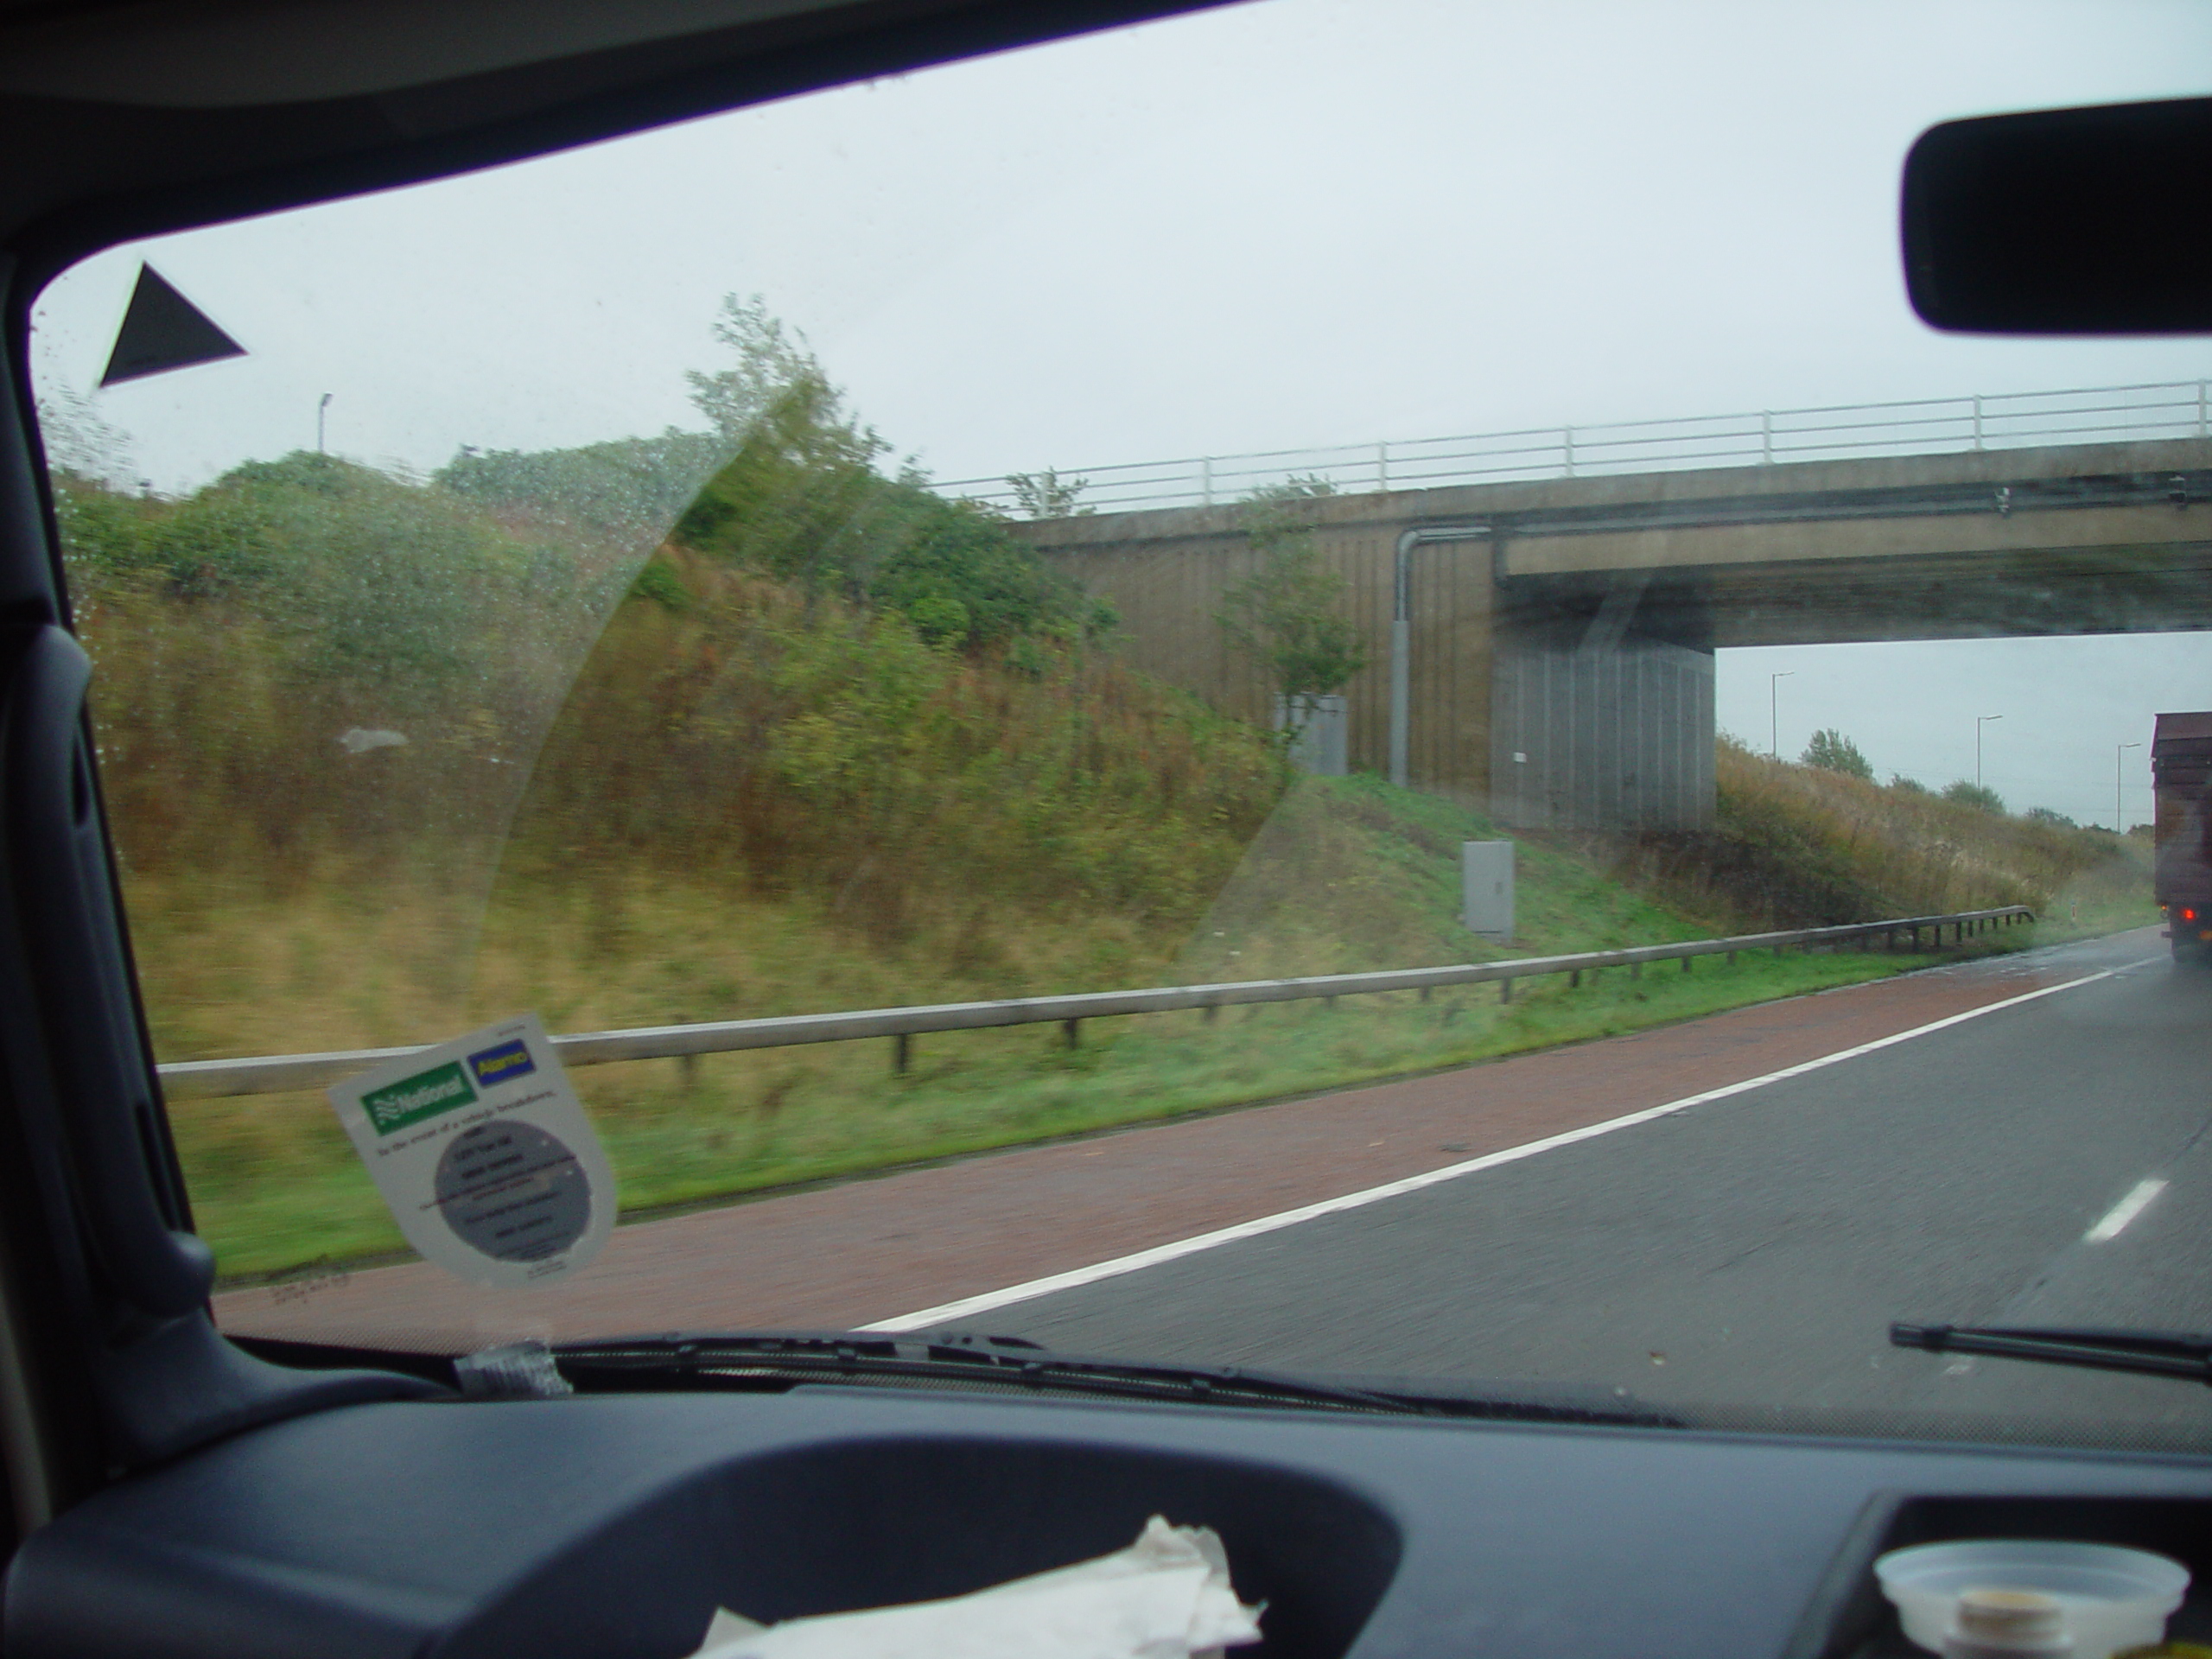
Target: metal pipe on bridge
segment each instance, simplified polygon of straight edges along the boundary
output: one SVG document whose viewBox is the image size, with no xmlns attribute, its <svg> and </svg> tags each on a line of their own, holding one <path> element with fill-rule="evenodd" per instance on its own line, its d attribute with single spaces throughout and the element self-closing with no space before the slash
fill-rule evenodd
<svg viewBox="0 0 2212 1659">
<path fill-rule="evenodd" d="M 1393 785 L 1407 788 L 1409 766 L 1410 674 L 1410 559 L 1418 546 L 1446 542 L 1487 539 L 1495 533 L 1492 524 L 1483 523 L 1415 526 L 1402 532 L 1396 541 L 1394 575 L 1394 618 L 1392 625 L 1389 689 L 1389 778 Z"/>
</svg>

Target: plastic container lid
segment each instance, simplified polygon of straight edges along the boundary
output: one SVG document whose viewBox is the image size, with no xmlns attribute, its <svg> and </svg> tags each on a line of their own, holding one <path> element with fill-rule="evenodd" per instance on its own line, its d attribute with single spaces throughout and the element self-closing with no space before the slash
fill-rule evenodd
<svg viewBox="0 0 2212 1659">
<path fill-rule="evenodd" d="M 2180 1605 L 2190 1581 L 2190 1572 L 2175 1560 L 2150 1552 L 2104 1545 L 2031 1540 L 1986 1540 L 1938 1543 L 1892 1551 L 1877 1559 L 1873 1567 L 1885 1594 L 1897 1607 L 1906 1637 L 1929 1652 L 1941 1652 L 1961 1593 L 1969 1589 L 2026 1591 L 2049 1595 L 2061 1604 L 2077 1659 L 2107 1659 L 2118 1649 L 2163 1642 L 2167 1617 Z"/>
</svg>

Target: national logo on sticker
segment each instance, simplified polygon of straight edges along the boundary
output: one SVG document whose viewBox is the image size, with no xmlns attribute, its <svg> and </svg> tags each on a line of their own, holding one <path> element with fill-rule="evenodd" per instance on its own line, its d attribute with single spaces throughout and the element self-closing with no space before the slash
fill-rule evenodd
<svg viewBox="0 0 2212 1659">
<path fill-rule="evenodd" d="M 474 1103 L 478 1097 L 459 1063 L 452 1061 L 360 1096 L 362 1109 L 378 1135 L 387 1135 L 444 1112 Z"/>
<path fill-rule="evenodd" d="M 524 1040 L 518 1039 L 467 1056 L 467 1064 L 480 1087 L 489 1088 L 537 1070 Z"/>
</svg>

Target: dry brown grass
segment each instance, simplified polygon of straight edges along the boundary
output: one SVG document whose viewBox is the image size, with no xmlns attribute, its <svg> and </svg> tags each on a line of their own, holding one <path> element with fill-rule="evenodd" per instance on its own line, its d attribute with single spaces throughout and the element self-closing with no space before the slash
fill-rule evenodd
<svg viewBox="0 0 2212 1659">
<path fill-rule="evenodd" d="M 1745 928 L 1811 925 L 2025 904 L 2040 911 L 2090 895 L 2094 903 L 2145 904 L 2148 874 L 2139 849 L 2113 835 L 1998 814 L 1799 764 L 1767 759 L 1724 738 L 1717 754 L 1718 822 L 1712 832 L 1647 836 L 1623 856 L 1624 874 L 1656 883 L 1696 906 L 1724 913 Z"/>
</svg>

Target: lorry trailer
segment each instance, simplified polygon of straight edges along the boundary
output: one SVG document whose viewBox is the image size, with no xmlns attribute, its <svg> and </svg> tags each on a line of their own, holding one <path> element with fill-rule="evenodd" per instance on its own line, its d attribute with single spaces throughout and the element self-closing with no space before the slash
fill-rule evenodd
<svg viewBox="0 0 2212 1659">
<path fill-rule="evenodd" d="M 2154 899 L 2163 910 L 2176 959 L 2212 959 L 2212 814 L 2208 813 L 2208 787 L 2212 785 L 2212 711 L 2158 714 L 2151 758 L 2154 787 Z"/>
</svg>

